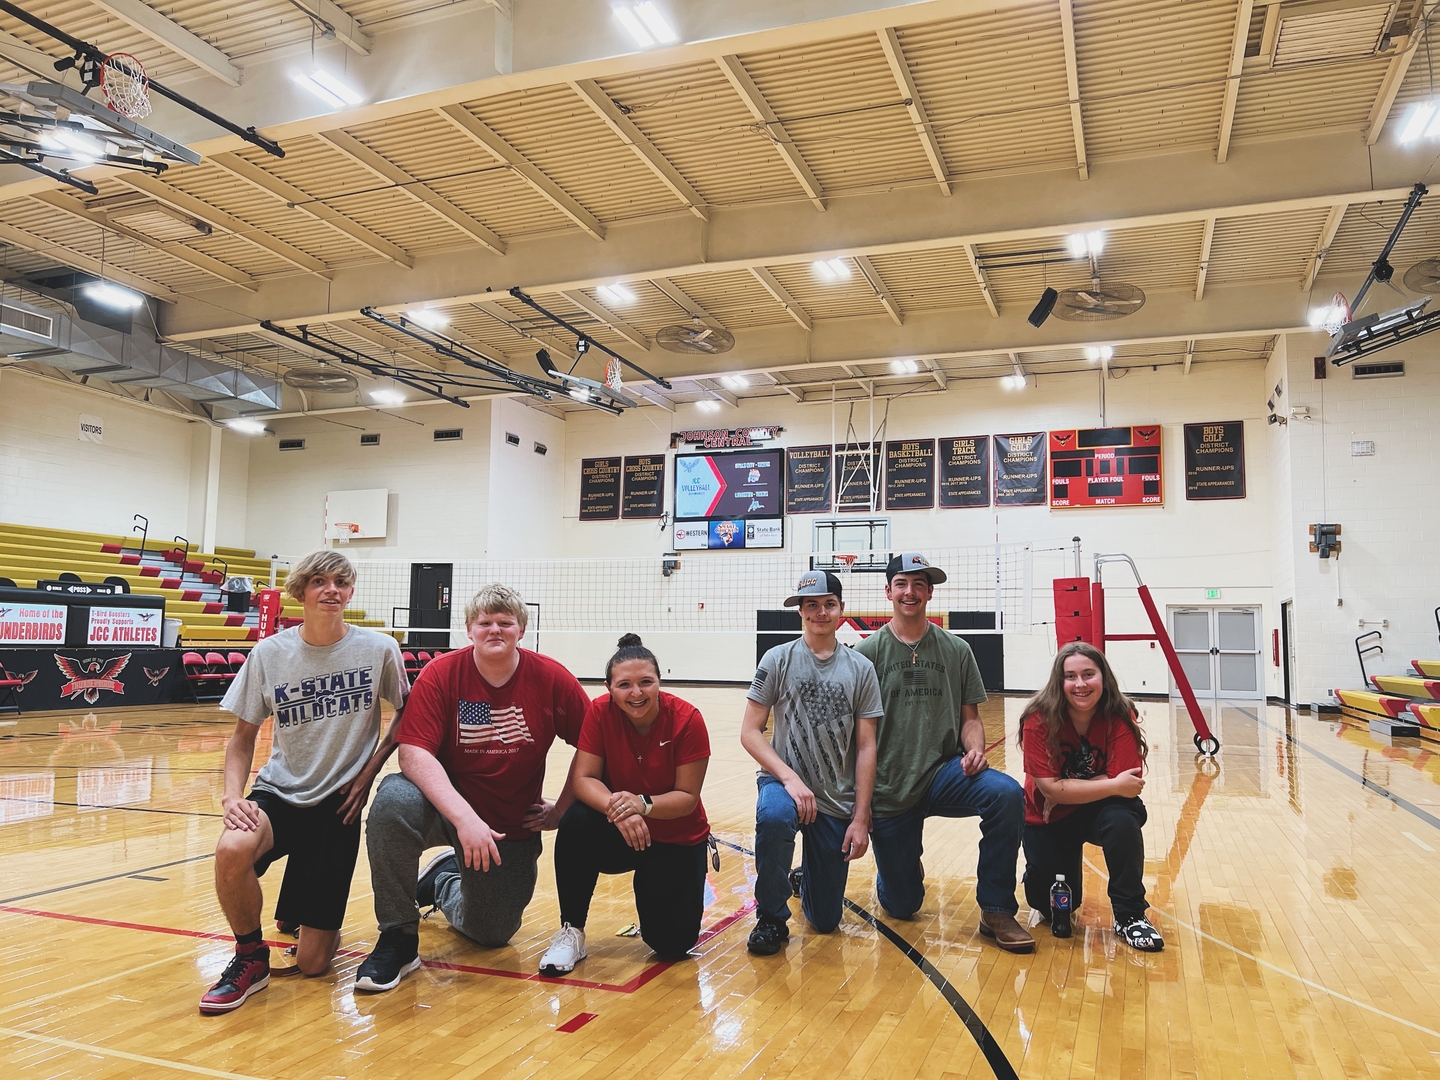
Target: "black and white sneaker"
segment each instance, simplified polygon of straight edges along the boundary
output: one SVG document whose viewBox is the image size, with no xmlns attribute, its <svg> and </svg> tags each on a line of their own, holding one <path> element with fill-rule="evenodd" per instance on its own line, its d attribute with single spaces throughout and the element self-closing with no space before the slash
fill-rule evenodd
<svg viewBox="0 0 1440 1080">
<path fill-rule="evenodd" d="M 773 955 L 784 948 L 789 938 L 788 926 L 782 922 L 761 916 L 748 938 L 747 947 L 750 953 L 763 956 Z"/>
<path fill-rule="evenodd" d="M 1145 952 L 1156 952 L 1164 950 L 1163 935 L 1142 915 L 1123 920 L 1117 918 L 1113 926 L 1113 932 L 1134 949 Z"/>
<path fill-rule="evenodd" d="M 436 887 L 439 876 L 443 873 L 458 874 L 458 860 L 453 850 L 448 850 L 434 856 L 422 869 L 417 882 L 416 895 L 416 903 L 422 912 L 436 907 Z"/>
<path fill-rule="evenodd" d="M 419 968 L 422 962 L 418 956 L 418 934 L 412 934 L 396 929 L 382 931 L 374 949 L 356 971 L 355 990 L 371 992 L 387 991 L 395 987 L 405 976 Z"/>
</svg>

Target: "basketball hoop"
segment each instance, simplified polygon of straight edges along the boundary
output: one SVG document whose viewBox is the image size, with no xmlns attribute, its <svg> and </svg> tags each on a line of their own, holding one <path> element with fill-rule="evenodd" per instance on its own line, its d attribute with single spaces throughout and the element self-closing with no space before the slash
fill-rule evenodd
<svg viewBox="0 0 1440 1080">
<path fill-rule="evenodd" d="M 340 522 L 333 526 L 336 534 L 336 538 L 340 544 L 344 545 L 348 543 L 352 535 L 358 534 L 359 530 L 358 523 Z"/>
<path fill-rule="evenodd" d="M 143 66 L 137 58 L 128 53 L 118 52 L 106 57 L 101 67 L 100 84 L 102 94 L 107 104 L 112 110 L 133 120 L 139 120 L 152 112 L 148 91 L 149 83 Z"/>
<path fill-rule="evenodd" d="M 842 564 L 845 570 L 850 570 L 854 565 L 858 558 L 858 554 L 854 553 L 834 553 L 833 557 L 837 563 Z"/>
<path fill-rule="evenodd" d="M 605 384 L 612 390 L 619 392 L 623 390 L 621 361 L 613 356 L 608 363 Z"/>
</svg>

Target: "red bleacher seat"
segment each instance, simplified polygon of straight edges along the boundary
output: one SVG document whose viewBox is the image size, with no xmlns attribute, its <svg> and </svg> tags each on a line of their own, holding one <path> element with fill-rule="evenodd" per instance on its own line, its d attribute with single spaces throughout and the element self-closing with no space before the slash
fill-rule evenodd
<svg viewBox="0 0 1440 1080">
<path fill-rule="evenodd" d="M 432 659 L 431 653 L 427 651 L 421 651 L 417 653 L 417 661 L 420 667 L 422 668 L 430 663 Z"/>
<path fill-rule="evenodd" d="M 409 651 L 402 651 L 402 659 L 407 674 L 412 680 L 419 670 L 419 665 L 415 654 Z"/>
<path fill-rule="evenodd" d="M 226 687 L 233 676 L 223 656 L 216 651 L 203 655 L 197 652 L 188 651 L 182 654 L 182 661 L 193 695 L 198 703 L 201 698 L 201 690 L 206 691 L 206 698 L 217 699 L 222 696 Z M 215 664 L 218 659 L 221 670 L 217 670 Z"/>
<path fill-rule="evenodd" d="M 243 665 L 248 657 L 247 653 L 232 650 L 228 654 L 227 659 L 230 667 L 233 673 L 237 673 Z"/>
</svg>

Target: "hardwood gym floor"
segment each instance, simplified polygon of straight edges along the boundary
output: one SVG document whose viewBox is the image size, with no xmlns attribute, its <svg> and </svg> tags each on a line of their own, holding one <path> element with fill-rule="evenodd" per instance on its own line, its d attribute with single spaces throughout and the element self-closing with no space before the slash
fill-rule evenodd
<svg viewBox="0 0 1440 1080">
<path fill-rule="evenodd" d="M 927 828 L 928 898 L 916 922 L 873 925 L 852 909 L 834 936 L 799 932 L 780 958 L 749 956 L 750 858 L 725 847 L 696 961 L 668 967 L 654 963 L 639 939 L 616 935 L 635 919 L 627 879 L 603 879 L 589 921 L 590 958 L 567 980 L 539 980 L 533 972 L 557 920 L 548 842 L 538 893 L 511 948 L 481 950 L 449 930 L 438 913 L 422 925 L 424 968 L 387 995 L 353 995 L 353 971 L 375 937 L 363 848 L 336 971 L 320 979 L 278 979 L 231 1016 L 199 1017 L 195 1002 L 232 953 L 210 878 L 227 718 L 214 706 L 29 715 L 0 727 L 0 1046 L 6 1077 L 426 1077 L 824 1077 L 1440 1077 L 1440 960 L 1433 887 L 1440 876 L 1440 759 L 1429 745 L 1387 747 L 1354 729 L 1259 704 L 1224 708 L 1213 723 L 1225 745 L 1217 769 L 1198 765 L 1187 720 L 1166 703 L 1141 707 L 1152 746 L 1146 801 L 1147 886 L 1169 946 L 1158 956 L 1133 953 L 1111 936 L 1100 852 L 1091 848 L 1079 933 L 1058 942 L 1041 926 L 1036 954 L 1011 957 L 978 938 L 974 893 L 975 823 L 931 821 Z M 737 744 L 742 689 L 671 687 L 707 713 L 715 752 L 703 797 L 718 837 L 748 848 L 753 828 L 753 767 Z M 984 707 L 993 765 L 1021 774 L 1013 742 L 1019 699 L 995 700 Z M 853 869 L 848 896 L 865 913 L 878 914 L 869 856 Z M 569 748 L 555 748 L 547 788 L 558 790 Z M 278 867 L 266 880 L 267 917 L 280 879 Z"/>
</svg>

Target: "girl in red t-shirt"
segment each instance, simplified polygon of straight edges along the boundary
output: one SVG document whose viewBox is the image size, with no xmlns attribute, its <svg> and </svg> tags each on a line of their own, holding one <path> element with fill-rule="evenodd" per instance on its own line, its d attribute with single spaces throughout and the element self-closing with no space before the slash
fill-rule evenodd
<svg viewBox="0 0 1440 1080">
<path fill-rule="evenodd" d="M 587 956 L 584 929 L 598 874 L 634 873 L 633 885 L 642 939 L 664 960 L 684 959 L 698 939 L 704 907 L 705 865 L 710 828 L 699 796 L 711 753 L 703 717 L 691 704 L 661 690 L 658 661 L 635 634 L 626 634 L 606 668 L 607 693 L 593 700 L 583 722 L 573 771 L 576 800 L 560 822 L 554 857 L 562 925 L 540 962 L 541 975 L 564 975 Z"/>
<path fill-rule="evenodd" d="M 1031 908 L 1049 917 L 1049 891 L 1058 874 L 1064 874 L 1077 910 L 1081 901 L 1083 844 L 1092 843 L 1104 849 L 1116 935 L 1140 951 L 1160 951 L 1164 946 L 1162 935 L 1146 918 L 1148 905 L 1143 882 L 1144 847 L 1141 829 L 1148 816 L 1140 797 L 1147 746 L 1133 703 L 1124 696 L 1103 654 L 1085 642 L 1071 642 L 1058 651 L 1046 686 L 1029 701 L 1023 710 L 1019 739 L 1025 766 L 1026 823 L 1024 837 L 1026 898 Z"/>
</svg>

